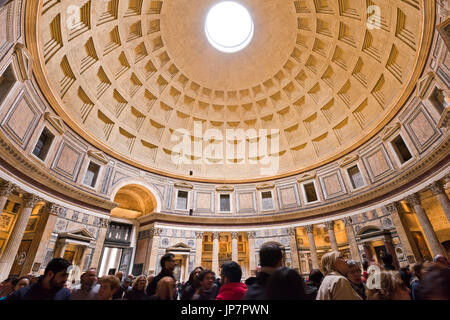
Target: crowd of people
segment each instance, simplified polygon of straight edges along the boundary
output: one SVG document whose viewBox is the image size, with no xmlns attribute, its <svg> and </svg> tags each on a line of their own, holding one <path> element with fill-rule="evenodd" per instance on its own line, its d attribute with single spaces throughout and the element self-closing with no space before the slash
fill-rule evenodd
<svg viewBox="0 0 450 320">
<path fill-rule="evenodd" d="M 175 256 L 169 252 L 160 259 L 161 272 L 155 276 L 142 275 L 135 277 L 131 275 L 125 276 L 122 272 L 97 278 L 97 269 L 90 269 L 81 275 L 80 283 L 72 287 L 67 282 L 70 263 L 62 258 L 56 258 L 49 262 L 42 277 L 27 276 L 17 279 L 7 279 L 0 284 L 0 300 L 450 300 L 450 262 L 445 256 L 436 256 L 432 262 L 419 263 L 397 270 L 393 265 L 391 255 L 387 253 L 382 256 L 383 265 L 364 260 L 361 267 L 355 260 L 345 260 L 340 252 L 329 252 L 322 257 L 322 271 L 314 268 L 305 280 L 296 270 L 283 266 L 283 252 L 276 243 L 266 243 L 260 249 L 260 263 L 256 276 L 242 281 L 242 270 L 239 264 L 233 261 L 222 264 L 219 278 L 212 270 L 196 267 L 185 284 L 177 283 L 173 273 L 176 265 Z"/>
</svg>

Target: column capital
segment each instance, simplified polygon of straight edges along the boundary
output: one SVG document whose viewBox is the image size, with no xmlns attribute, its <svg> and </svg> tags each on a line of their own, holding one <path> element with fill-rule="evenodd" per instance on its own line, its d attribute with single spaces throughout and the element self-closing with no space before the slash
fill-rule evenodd
<svg viewBox="0 0 450 320">
<path fill-rule="evenodd" d="M 212 234 L 213 238 L 214 239 L 212 240 L 219 239 L 220 235 L 220 232 L 214 232 Z"/>
<path fill-rule="evenodd" d="M 197 232 L 199 231 L 195 232 L 196 238 L 198 239 L 202 239 L 203 237 L 204 232 Z"/>
<path fill-rule="evenodd" d="M 428 188 L 430 189 L 433 195 L 444 194 L 445 192 L 444 187 L 444 183 L 441 181 L 440 180 L 433 182 Z"/>
<path fill-rule="evenodd" d="M 352 225 L 352 221 L 351 217 L 346 217 L 343 219 L 344 223 L 344 224 L 347 228 L 347 226 L 351 226 Z"/>
<path fill-rule="evenodd" d="M 58 216 L 63 209 L 64 211 L 64 208 L 57 204 L 48 202 L 44 205 L 43 209 L 43 213 Z"/>
<path fill-rule="evenodd" d="M 249 239 L 254 239 L 256 236 L 256 232 L 254 231 L 251 231 L 247 232 L 247 235 Z"/>
<path fill-rule="evenodd" d="M 238 239 L 239 232 L 231 232 L 231 235 L 232 239 Z"/>
<path fill-rule="evenodd" d="M 327 230 L 331 230 L 334 231 L 334 226 L 335 222 L 333 221 L 327 221 L 324 223 Z"/>
<path fill-rule="evenodd" d="M 151 228 L 150 231 L 150 237 L 159 236 L 160 236 L 163 230 L 159 228 Z"/>
<path fill-rule="evenodd" d="M 102 218 L 101 220 L 100 218 L 100 226 L 103 228 L 108 228 L 110 223 L 110 220 Z"/>
<path fill-rule="evenodd" d="M 34 208 L 36 204 L 40 201 L 41 201 L 41 198 L 33 194 L 27 193 L 25 194 L 24 194 L 22 198 L 23 204 L 23 208 Z"/>
<path fill-rule="evenodd" d="M 6 196 L 7 198 L 16 188 L 16 186 L 12 183 L 8 181 L 1 181 L 0 184 L 0 196 L 2 197 Z"/>
<path fill-rule="evenodd" d="M 296 228 L 294 227 L 290 227 L 292 228 L 288 228 L 288 234 L 291 236 L 296 236 Z"/>
<path fill-rule="evenodd" d="M 386 209 L 390 214 L 398 212 L 399 203 L 397 202 L 393 202 L 388 204 L 385 206 Z"/>
<path fill-rule="evenodd" d="M 313 233 L 314 225 L 308 225 L 304 226 L 307 232 L 307 233 L 311 233 L 311 234 Z"/>
<path fill-rule="evenodd" d="M 420 197 L 418 193 L 415 193 L 410 195 L 406 198 L 409 203 L 414 206 L 419 205 L 421 205 Z"/>
</svg>

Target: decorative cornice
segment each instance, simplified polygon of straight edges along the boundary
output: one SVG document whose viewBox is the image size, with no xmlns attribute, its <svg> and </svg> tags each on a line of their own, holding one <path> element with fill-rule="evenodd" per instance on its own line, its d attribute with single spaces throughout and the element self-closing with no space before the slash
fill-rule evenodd
<svg viewBox="0 0 450 320">
<path fill-rule="evenodd" d="M 55 115 L 50 112 L 46 112 L 44 115 L 44 117 L 60 134 L 64 134 L 64 133 L 66 130 L 64 123 L 64 122 L 59 116 Z"/>
<path fill-rule="evenodd" d="M 256 187 L 257 190 L 271 189 L 275 187 L 275 184 L 273 183 L 266 183 L 258 185 Z"/>
<path fill-rule="evenodd" d="M 65 209 L 63 207 L 57 204 L 53 203 L 46 203 L 44 207 L 43 208 L 43 212 L 44 214 L 48 214 L 56 216 L 60 216 L 60 212 Z"/>
<path fill-rule="evenodd" d="M 216 190 L 216 191 L 221 192 L 232 192 L 234 191 L 234 187 L 228 186 L 219 186 L 221 187 L 217 187 Z"/>
<path fill-rule="evenodd" d="M 94 158 L 105 164 L 107 164 L 109 163 L 109 159 L 106 157 L 104 153 L 99 151 L 89 150 L 88 153 L 89 156 Z"/>
<path fill-rule="evenodd" d="M 353 155 L 349 155 L 344 157 L 339 163 L 339 165 L 341 168 L 349 164 L 358 160 L 359 159 L 359 155 L 355 154 Z"/>
<path fill-rule="evenodd" d="M 193 189 L 193 185 L 188 183 L 180 182 L 182 183 L 176 183 L 173 185 L 177 188 L 184 189 Z"/>
<path fill-rule="evenodd" d="M 31 79 L 32 78 L 33 66 L 33 59 L 30 53 L 24 44 L 19 42 L 15 44 L 14 53 L 15 53 L 17 57 L 17 61 L 19 68 L 21 79 L 23 82 Z"/>
<path fill-rule="evenodd" d="M 401 124 L 398 122 L 394 123 L 394 124 L 386 126 L 384 130 L 382 131 L 381 138 L 384 142 L 385 141 L 392 135 L 401 128 Z"/>
<path fill-rule="evenodd" d="M 299 182 L 303 182 L 309 180 L 315 179 L 316 177 L 316 172 L 309 172 L 307 173 L 302 175 L 296 180 Z"/>
</svg>

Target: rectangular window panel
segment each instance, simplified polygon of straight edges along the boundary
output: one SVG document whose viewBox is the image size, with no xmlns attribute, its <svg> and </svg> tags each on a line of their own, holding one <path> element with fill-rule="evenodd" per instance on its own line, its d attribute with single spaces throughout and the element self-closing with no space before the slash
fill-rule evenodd
<svg viewBox="0 0 450 320">
<path fill-rule="evenodd" d="M 46 158 L 55 136 L 46 128 L 45 127 L 39 138 L 33 151 L 33 155 L 34 155 L 43 161 L 45 161 Z"/>
<path fill-rule="evenodd" d="M 100 166 L 92 162 L 90 162 L 89 166 L 84 179 L 84 184 L 91 187 L 95 187 L 97 180 L 100 168 Z"/>
<path fill-rule="evenodd" d="M 230 195 L 220 195 L 220 211 L 223 212 L 227 212 L 231 211 L 230 204 Z"/>
<path fill-rule="evenodd" d="M 272 194 L 270 191 L 266 191 L 261 193 L 262 198 L 262 202 L 263 210 L 269 210 L 274 209 L 273 205 Z"/>
<path fill-rule="evenodd" d="M 315 188 L 314 183 L 309 183 L 304 185 L 304 188 L 306 196 L 307 202 L 313 202 L 318 200 L 317 194 Z"/>
<path fill-rule="evenodd" d="M 177 205 L 177 209 L 183 210 L 187 210 L 188 200 L 188 192 L 184 191 L 178 191 Z"/>
<path fill-rule="evenodd" d="M 357 165 L 354 166 L 348 169 L 348 172 L 353 188 L 356 189 L 360 187 L 364 186 L 364 181 Z"/>
<path fill-rule="evenodd" d="M 412 158 L 412 156 L 402 137 L 399 134 L 392 142 L 392 144 L 400 161 L 402 164 L 406 162 Z"/>
</svg>

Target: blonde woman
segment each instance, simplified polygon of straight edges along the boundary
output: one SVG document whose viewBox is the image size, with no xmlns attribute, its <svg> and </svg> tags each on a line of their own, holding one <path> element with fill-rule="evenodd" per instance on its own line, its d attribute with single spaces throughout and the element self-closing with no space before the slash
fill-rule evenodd
<svg viewBox="0 0 450 320">
<path fill-rule="evenodd" d="M 349 268 L 343 256 L 338 252 L 331 252 L 324 255 L 321 260 L 324 273 L 325 276 L 317 293 L 316 300 L 362 300 L 360 296 L 355 292 L 346 276 L 349 271 Z"/>
<path fill-rule="evenodd" d="M 379 285 L 374 287 L 373 289 L 367 289 L 367 300 L 411 300 L 410 296 L 410 292 L 409 288 L 405 285 L 400 276 L 399 272 L 395 271 L 380 271 L 373 275 L 379 279 Z"/>
<path fill-rule="evenodd" d="M 163 277 L 160 281 L 159 280 L 157 285 L 156 294 L 149 299 L 153 300 L 174 300 L 175 294 L 175 282 L 173 278 L 169 276 L 165 276 L 167 277 Z"/>
<path fill-rule="evenodd" d="M 125 299 L 128 300 L 148 300 L 148 296 L 145 291 L 146 289 L 147 283 L 147 279 L 145 275 L 139 275 L 134 281 L 132 285 L 132 289 L 125 294 Z"/>
</svg>

